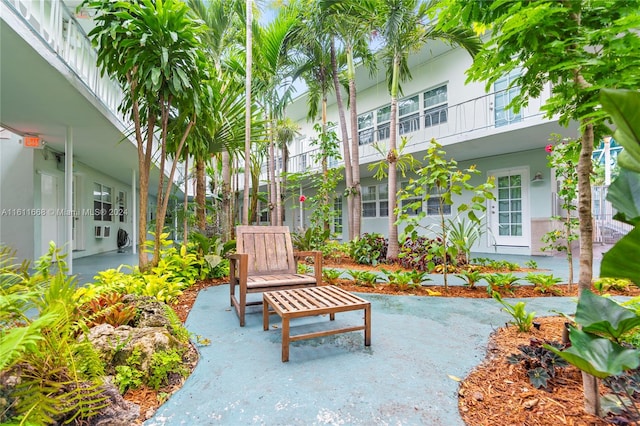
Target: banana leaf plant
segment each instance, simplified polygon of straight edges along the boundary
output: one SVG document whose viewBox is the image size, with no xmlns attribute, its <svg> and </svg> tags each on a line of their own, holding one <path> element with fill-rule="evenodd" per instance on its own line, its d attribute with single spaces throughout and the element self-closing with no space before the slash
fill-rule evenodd
<svg viewBox="0 0 640 426">
<path fill-rule="evenodd" d="M 628 278 L 640 286 L 640 264 L 637 260 L 640 256 L 640 187 L 640 92 L 629 90 L 602 89 L 600 97 L 603 108 L 610 116 L 617 129 L 612 136 L 624 149 L 618 157 L 618 164 L 620 168 L 620 173 L 608 190 L 607 198 L 613 205 L 617 212 L 615 219 L 633 225 L 634 229 L 615 244 L 613 248 L 604 255 L 601 266 L 601 277 Z"/>
</svg>

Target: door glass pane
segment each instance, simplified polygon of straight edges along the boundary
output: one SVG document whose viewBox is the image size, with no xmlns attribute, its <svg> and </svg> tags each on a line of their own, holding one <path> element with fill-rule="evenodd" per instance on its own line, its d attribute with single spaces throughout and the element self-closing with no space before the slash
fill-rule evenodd
<svg viewBox="0 0 640 426">
<path fill-rule="evenodd" d="M 498 232 L 500 236 L 522 236 L 523 229 L 522 224 L 522 176 L 519 174 L 508 176 L 502 176 L 498 178 Z"/>
</svg>

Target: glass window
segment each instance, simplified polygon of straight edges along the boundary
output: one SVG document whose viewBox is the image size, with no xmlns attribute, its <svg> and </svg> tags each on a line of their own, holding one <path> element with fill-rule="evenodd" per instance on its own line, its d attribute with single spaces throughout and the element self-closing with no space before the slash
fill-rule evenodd
<svg viewBox="0 0 640 426">
<path fill-rule="evenodd" d="M 337 196 L 334 200 L 334 212 L 333 219 L 334 233 L 338 234 L 342 234 L 343 229 L 342 206 L 342 198 Z"/>
<path fill-rule="evenodd" d="M 390 136 L 390 118 L 391 106 L 387 105 L 377 110 L 376 118 L 377 126 L 377 141 L 388 139 Z"/>
<path fill-rule="evenodd" d="M 373 118 L 373 112 L 368 112 L 358 116 L 358 139 L 359 145 L 363 145 L 373 143 L 374 139 Z"/>
<path fill-rule="evenodd" d="M 419 97 L 420 96 L 416 95 L 412 97 L 398 101 L 398 113 L 400 117 L 413 113 L 419 110 Z"/>
<path fill-rule="evenodd" d="M 448 99 L 447 90 L 447 86 L 443 85 L 434 89 L 424 92 L 424 108 L 429 108 L 440 104 L 447 103 Z"/>
<path fill-rule="evenodd" d="M 401 201 L 401 206 L 402 210 L 406 212 L 409 215 L 413 216 L 419 214 L 422 210 L 422 206 L 414 208 L 408 206 L 413 203 L 420 202 L 422 198 L 416 197 L 414 198 L 408 198 Z M 404 190 L 409 184 L 409 182 L 402 182 L 400 187 Z"/>
<path fill-rule="evenodd" d="M 388 105 L 377 110 L 377 123 L 379 124 L 390 121 L 390 117 L 391 107 L 392 106 Z"/>
<path fill-rule="evenodd" d="M 446 123 L 448 118 L 448 102 L 447 86 L 443 85 L 434 89 L 424 92 L 423 97 L 424 98 L 423 105 L 425 109 L 424 114 L 425 119 L 424 120 L 425 127 L 429 127 L 443 123 Z"/>
<path fill-rule="evenodd" d="M 516 113 L 511 109 L 507 108 L 512 101 L 520 92 L 520 86 L 512 86 L 513 82 L 520 76 L 520 70 L 516 69 L 499 79 L 494 83 L 495 101 L 494 100 L 495 108 L 495 126 L 498 127 L 521 121 L 522 117 L 521 112 Z"/>
<path fill-rule="evenodd" d="M 94 183 L 93 195 L 94 207 L 93 217 L 95 221 L 112 221 L 112 212 L 113 208 L 112 199 L 112 188 L 98 183 Z"/>
<path fill-rule="evenodd" d="M 119 222 L 122 223 L 126 222 L 127 210 L 126 206 L 127 196 L 126 192 L 122 191 L 120 191 L 118 197 L 118 208 Z"/>
</svg>

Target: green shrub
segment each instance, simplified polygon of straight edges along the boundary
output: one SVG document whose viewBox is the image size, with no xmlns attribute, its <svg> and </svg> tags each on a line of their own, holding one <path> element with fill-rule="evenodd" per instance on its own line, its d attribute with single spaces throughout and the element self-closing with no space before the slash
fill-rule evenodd
<svg viewBox="0 0 640 426">
<path fill-rule="evenodd" d="M 349 254 L 353 261 L 359 264 L 370 265 L 374 266 L 385 261 L 386 257 L 388 244 L 386 239 L 380 234 L 374 233 L 370 234 L 365 232 L 361 237 L 354 240 L 349 244 Z"/>
</svg>

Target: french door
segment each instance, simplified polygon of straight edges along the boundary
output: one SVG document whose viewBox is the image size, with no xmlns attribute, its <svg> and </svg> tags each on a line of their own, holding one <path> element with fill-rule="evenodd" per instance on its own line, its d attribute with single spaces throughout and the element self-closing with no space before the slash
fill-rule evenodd
<svg viewBox="0 0 640 426">
<path fill-rule="evenodd" d="M 489 200 L 489 224 L 490 230 L 489 241 L 494 241 L 497 246 L 530 246 L 529 187 L 529 168 L 515 168 L 490 171 L 489 174 L 495 176 L 494 200 Z"/>
</svg>

